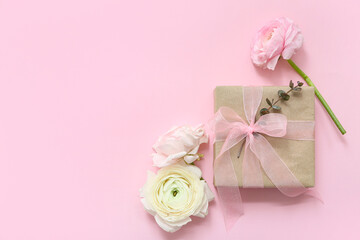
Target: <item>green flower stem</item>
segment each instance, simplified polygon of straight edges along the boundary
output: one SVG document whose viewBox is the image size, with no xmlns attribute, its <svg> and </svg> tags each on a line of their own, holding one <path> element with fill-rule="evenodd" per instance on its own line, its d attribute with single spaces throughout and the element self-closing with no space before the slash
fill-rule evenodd
<svg viewBox="0 0 360 240">
<path fill-rule="evenodd" d="M 291 59 L 289 59 L 288 62 L 301 77 L 306 81 L 308 85 L 314 87 L 315 94 L 318 98 L 338 128 L 343 135 L 347 132 L 346 131 L 341 124 L 329 106 L 314 84 L 311 80 Z"/>
</svg>

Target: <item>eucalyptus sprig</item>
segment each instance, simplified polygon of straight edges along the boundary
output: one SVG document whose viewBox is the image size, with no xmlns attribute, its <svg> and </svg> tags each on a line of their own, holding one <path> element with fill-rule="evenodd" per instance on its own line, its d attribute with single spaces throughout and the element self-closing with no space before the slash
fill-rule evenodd
<svg viewBox="0 0 360 240">
<path fill-rule="evenodd" d="M 303 86 L 303 83 L 299 81 L 298 80 L 296 87 L 294 84 L 292 80 L 291 79 L 289 85 L 290 89 L 286 92 L 280 89 L 278 92 L 278 98 L 275 102 L 273 98 L 271 101 L 267 98 L 266 97 L 266 101 L 269 106 L 268 108 L 262 108 L 260 111 L 260 115 L 264 115 L 270 113 L 270 110 L 273 109 L 278 111 L 281 110 L 281 107 L 277 105 L 276 104 L 280 101 L 287 101 L 291 98 L 290 97 L 289 93 L 293 91 L 297 92 L 301 91 L 301 87 Z"/>
</svg>

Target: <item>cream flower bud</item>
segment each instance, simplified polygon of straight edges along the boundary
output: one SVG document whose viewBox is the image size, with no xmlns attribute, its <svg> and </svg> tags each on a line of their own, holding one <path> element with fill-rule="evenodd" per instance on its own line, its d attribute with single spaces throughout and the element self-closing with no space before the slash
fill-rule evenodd
<svg viewBox="0 0 360 240">
<path fill-rule="evenodd" d="M 205 217 L 208 212 L 208 202 L 213 200 L 214 196 L 207 184 L 204 180 L 200 180 L 202 174 L 200 169 L 193 165 L 177 164 L 162 168 L 158 171 L 157 175 L 152 172 L 148 172 L 148 178 L 146 183 L 140 191 L 141 200 L 146 210 L 155 217 L 157 224 L 164 230 L 168 232 L 174 232 L 178 230 L 184 225 L 191 221 L 190 215 L 191 216 Z"/>
<path fill-rule="evenodd" d="M 208 142 L 208 137 L 204 131 L 203 126 L 195 127 L 195 128 L 188 126 L 182 126 L 180 127 L 175 127 L 160 137 L 154 145 L 153 148 L 156 153 L 153 154 L 153 159 L 154 165 L 158 167 L 162 167 L 167 166 L 180 161 L 178 160 L 184 159 L 187 163 L 191 163 L 200 158 L 197 154 L 200 144 Z"/>
</svg>

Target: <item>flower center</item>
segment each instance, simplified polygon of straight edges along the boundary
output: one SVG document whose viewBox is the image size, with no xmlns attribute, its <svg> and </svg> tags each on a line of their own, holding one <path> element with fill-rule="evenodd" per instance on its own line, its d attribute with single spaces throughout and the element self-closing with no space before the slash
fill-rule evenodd
<svg viewBox="0 0 360 240">
<path fill-rule="evenodd" d="M 172 194 L 175 198 L 178 192 L 178 190 L 176 189 L 172 191 Z"/>
<path fill-rule="evenodd" d="M 272 37 L 273 32 L 270 32 L 267 37 L 267 40 L 270 40 Z"/>
<path fill-rule="evenodd" d="M 264 44 L 268 42 L 273 36 L 274 32 L 274 28 L 270 29 L 264 34 L 263 42 Z"/>
</svg>

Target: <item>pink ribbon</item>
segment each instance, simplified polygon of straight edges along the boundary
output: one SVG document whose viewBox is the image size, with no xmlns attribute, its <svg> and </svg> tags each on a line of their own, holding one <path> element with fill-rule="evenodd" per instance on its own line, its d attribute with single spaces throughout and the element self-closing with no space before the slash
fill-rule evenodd
<svg viewBox="0 0 360 240">
<path fill-rule="evenodd" d="M 255 118 L 262 98 L 262 87 L 243 87 L 243 96 L 244 110 L 247 121 L 246 123 L 233 109 L 226 107 L 221 107 L 215 115 L 214 123 L 215 129 L 216 141 L 224 141 L 222 148 L 214 163 L 214 169 L 215 181 L 223 210 L 225 219 L 226 227 L 228 231 L 243 213 L 242 201 L 238 185 L 238 181 L 230 154 L 230 149 L 245 139 L 244 148 L 244 155 L 242 168 L 243 188 L 264 188 L 261 167 L 274 185 L 285 195 L 291 197 L 297 196 L 307 191 L 300 181 L 296 178 L 272 147 L 263 134 L 273 137 L 279 137 L 297 140 L 314 140 L 314 121 L 288 121 L 285 115 L 276 113 L 272 113 L 261 116 L 256 122 Z"/>
</svg>

